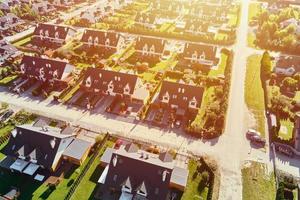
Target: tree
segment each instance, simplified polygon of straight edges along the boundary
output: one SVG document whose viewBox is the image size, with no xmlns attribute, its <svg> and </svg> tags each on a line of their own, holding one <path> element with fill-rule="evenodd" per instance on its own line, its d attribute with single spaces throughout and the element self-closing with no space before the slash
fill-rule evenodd
<svg viewBox="0 0 300 200">
<path fill-rule="evenodd" d="M 284 78 L 284 79 L 282 83 L 283 87 L 293 89 L 291 90 L 296 90 L 298 83 L 299 82 L 291 77 L 288 77 Z"/>
<path fill-rule="evenodd" d="M 268 51 L 265 51 L 262 57 L 261 62 L 261 78 L 264 79 L 268 77 L 272 71 L 271 57 L 270 56 Z"/>
</svg>

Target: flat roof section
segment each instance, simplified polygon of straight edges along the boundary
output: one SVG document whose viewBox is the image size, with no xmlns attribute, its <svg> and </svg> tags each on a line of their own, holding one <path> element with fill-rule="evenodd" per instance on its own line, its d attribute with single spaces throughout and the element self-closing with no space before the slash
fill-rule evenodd
<svg viewBox="0 0 300 200">
<path fill-rule="evenodd" d="M 63 154 L 63 156 L 65 156 L 79 160 L 84 156 L 87 151 L 92 145 L 91 143 L 80 139 L 74 139 L 71 143 L 66 149 Z"/>
</svg>

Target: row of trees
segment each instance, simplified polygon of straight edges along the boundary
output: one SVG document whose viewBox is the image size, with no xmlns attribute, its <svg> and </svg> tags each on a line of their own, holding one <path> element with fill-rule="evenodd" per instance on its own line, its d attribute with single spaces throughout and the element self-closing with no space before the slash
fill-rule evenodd
<svg viewBox="0 0 300 200">
<path fill-rule="evenodd" d="M 205 122 L 200 124 L 195 122 L 190 124 L 186 129 L 187 132 L 192 135 L 198 137 L 209 138 L 207 139 L 214 138 L 220 136 L 223 132 L 225 124 L 226 115 L 228 104 L 228 99 L 230 87 L 231 73 L 233 57 L 233 52 L 226 49 L 222 49 L 222 53 L 226 54 L 228 57 L 225 70 L 225 76 L 226 78 L 223 84 L 218 86 L 213 86 L 213 94 L 210 98 L 210 102 L 206 105 L 205 109 L 205 113 L 201 120 Z"/>
</svg>

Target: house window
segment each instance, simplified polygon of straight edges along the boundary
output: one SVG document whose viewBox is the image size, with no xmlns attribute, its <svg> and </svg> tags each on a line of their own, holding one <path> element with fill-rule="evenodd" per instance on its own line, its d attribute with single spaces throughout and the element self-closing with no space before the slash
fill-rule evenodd
<svg viewBox="0 0 300 200">
<path fill-rule="evenodd" d="M 94 41 L 94 45 L 98 45 L 98 37 L 96 37 Z"/>
<path fill-rule="evenodd" d="M 91 42 L 93 41 L 91 36 L 89 36 L 88 41 L 89 44 L 93 43 Z"/>
<path fill-rule="evenodd" d="M 105 46 L 110 46 L 110 39 L 108 37 L 105 42 Z"/>
<path fill-rule="evenodd" d="M 174 94 L 173 97 L 173 99 L 176 99 L 177 97 L 178 96 Z"/>
<path fill-rule="evenodd" d="M 143 52 L 143 54 L 147 54 L 148 52 L 148 46 L 149 45 L 145 44 L 142 50 Z"/>
<path fill-rule="evenodd" d="M 55 32 L 55 38 L 58 39 L 59 39 L 59 33 L 57 32 Z"/>
<path fill-rule="evenodd" d="M 187 97 L 183 97 L 183 100 L 186 101 L 187 101 Z"/>
<path fill-rule="evenodd" d="M 192 62 L 194 62 L 198 59 L 197 58 L 198 55 L 196 51 L 192 54 Z"/>
<path fill-rule="evenodd" d="M 191 25 L 189 30 L 192 31 L 194 31 L 195 27 L 194 29 L 194 25 Z"/>
<path fill-rule="evenodd" d="M 205 56 L 206 58 L 205 53 L 204 51 L 200 57 L 201 60 L 205 60 Z"/>
<path fill-rule="evenodd" d="M 191 107 L 196 107 L 196 103 L 197 104 L 195 101 L 191 101 L 190 104 Z"/>
<path fill-rule="evenodd" d="M 87 87 L 91 87 L 91 77 L 89 77 L 86 79 L 85 86 Z"/>
<path fill-rule="evenodd" d="M 159 193 L 159 188 L 155 188 L 155 195 L 158 195 Z"/>
<path fill-rule="evenodd" d="M 155 53 L 155 48 L 153 44 L 150 49 L 150 53 L 153 54 Z"/>
<path fill-rule="evenodd" d="M 15 150 L 15 147 L 17 146 L 13 145 L 12 148 L 12 150 Z"/>
<path fill-rule="evenodd" d="M 44 160 L 45 159 L 46 160 L 48 156 L 48 154 L 45 154 Z"/>
<path fill-rule="evenodd" d="M 48 37 L 49 37 L 49 31 L 47 29 L 45 32 L 45 36 Z"/>
</svg>

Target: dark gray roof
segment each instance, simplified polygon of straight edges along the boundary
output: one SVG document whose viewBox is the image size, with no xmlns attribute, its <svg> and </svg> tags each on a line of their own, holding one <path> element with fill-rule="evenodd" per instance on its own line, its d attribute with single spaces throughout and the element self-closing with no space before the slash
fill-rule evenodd
<svg viewBox="0 0 300 200">
<path fill-rule="evenodd" d="M 89 142 L 79 139 L 74 139 L 71 144 L 67 147 L 63 154 L 65 156 L 71 157 L 76 159 L 80 160 L 91 146 L 92 144 Z"/>
<path fill-rule="evenodd" d="M 61 154 L 65 149 L 71 142 L 73 140 L 74 136 L 61 135 L 59 130 L 50 128 L 50 126 L 48 130 L 43 130 L 39 127 L 34 127 L 31 125 L 16 126 L 16 134 L 11 134 L 11 136 L 8 143 L 5 147 L 3 151 L 6 155 L 9 155 L 13 157 L 17 157 L 20 155 L 24 156 L 25 158 L 34 159 L 36 158 L 37 164 L 42 166 L 48 169 L 52 169 L 58 161 Z"/>
</svg>

